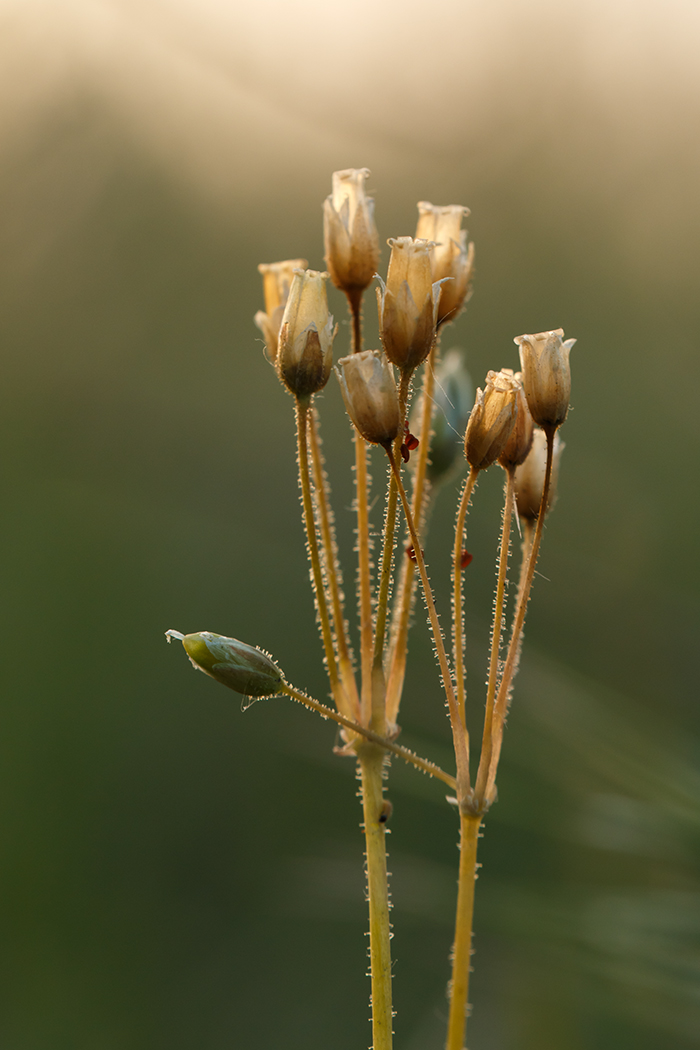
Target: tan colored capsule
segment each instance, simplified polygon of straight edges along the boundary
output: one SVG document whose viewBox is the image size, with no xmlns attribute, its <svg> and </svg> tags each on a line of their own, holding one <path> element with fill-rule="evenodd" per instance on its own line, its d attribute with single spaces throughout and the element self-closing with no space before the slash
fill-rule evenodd
<svg viewBox="0 0 700 1050">
<path fill-rule="evenodd" d="M 541 429 L 535 428 L 531 449 L 523 464 L 515 470 L 515 491 L 518 514 L 522 519 L 534 522 L 538 519 L 542 498 L 546 471 L 547 443 L 546 433 Z M 547 508 L 547 514 L 552 508 L 556 500 L 556 493 L 560 460 L 565 446 L 556 433 L 554 437 L 552 473 Z"/>
<path fill-rule="evenodd" d="M 381 341 L 388 359 L 403 372 L 413 372 L 429 354 L 435 338 L 441 285 L 433 280 L 430 258 L 431 242 L 407 237 L 401 237 L 387 241 L 392 248 L 386 284 L 377 291 Z"/>
<path fill-rule="evenodd" d="M 263 334 L 270 360 L 273 364 L 277 358 L 279 332 L 295 269 L 306 269 L 308 262 L 303 259 L 294 259 L 268 264 L 259 264 L 258 269 L 263 279 L 263 291 L 265 303 L 265 311 L 259 311 L 255 314 L 254 321 Z"/>
<path fill-rule="evenodd" d="M 510 369 L 505 369 L 498 372 L 488 371 L 484 390 L 478 387 L 474 405 L 468 423 L 465 436 L 465 455 L 472 469 L 479 470 L 487 469 L 502 453 L 507 443 L 516 421 L 518 408 L 517 391 L 520 384 Z"/>
<path fill-rule="evenodd" d="M 330 275 L 311 270 L 296 270 L 280 328 L 276 366 L 280 377 L 292 394 L 303 400 L 322 389 L 328 381 L 332 365 L 332 352 L 333 340 L 337 329 L 333 325 L 333 318 L 329 313 L 325 283 Z"/>
<path fill-rule="evenodd" d="M 450 320 L 454 320 L 470 297 L 474 270 L 474 243 L 467 243 L 468 232 L 461 228 L 462 220 L 470 214 L 469 209 L 460 205 L 436 206 L 424 201 L 418 203 L 419 216 L 415 238 L 425 239 L 435 243 L 430 253 L 433 281 L 443 281 L 438 312 L 438 325 Z"/>
<path fill-rule="evenodd" d="M 365 195 L 365 183 L 370 170 L 364 169 L 350 169 L 334 172 L 332 178 L 332 193 L 324 203 L 324 232 L 325 260 L 333 282 L 338 288 L 351 295 L 361 292 L 369 286 L 378 268 L 380 251 L 378 234 L 374 219 L 374 201 Z"/>
<path fill-rule="evenodd" d="M 347 412 L 354 425 L 366 441 L 386 447 L 392 444 L 398 433 L 400 424 L 400 412 L 395 380 L 391 367 L 385 355 L 380 350 L 366 350 L 342 359 L 335 366 Z"/>
<path fill-rule="evenodd" d="M 517 405 L 516 420 L 506 445 L 498 459 L 501 466 L 506 470 L 516 468 L 524 462 L 530 450 L 532 444 L 534 428 L 534 422 L 530 413 L 523 389 L 520 385 L 516 393 Z M 522 381 L 522 372 L 514 373 L 514 377 L 520 384 Z M 504 372 L 510 372 L 506 368 Z"/>
<path fill-rule="evenodd" d="M 532 417 L 537 425 L 545 429 L 555 429 L 563 423 L 568 412 L 571 387 L 571 377 L 569 359 L 570 351 L 576 339 L 562 340 L 564 333 L 563 328 L 531 335 L 523 335 L 515 338 L 515 342 L 519 347 L 524 389 Z"/>
</svg>

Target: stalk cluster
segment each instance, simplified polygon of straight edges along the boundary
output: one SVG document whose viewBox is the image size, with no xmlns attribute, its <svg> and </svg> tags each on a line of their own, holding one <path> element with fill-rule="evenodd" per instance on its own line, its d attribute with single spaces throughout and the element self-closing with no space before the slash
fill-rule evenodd
<svg viewBox="0 0 700 1050">
<path fill-rule="evenodd" d="M 262 650 L 206 631 L 179 637 L 194 665 L 226 686 L 253 697 L 286 694 L 342 726 L 342 753 L 356 759 L 362 791 L 368 888 L 374 1050 L 389 1050 L 392 1044 L 391 958 L 385 827 L 390 807 L 383 794 L 391 753 L 449 785 L 460 816 L 461 834 L 458 895 L 446 1050 L 462 1050 L 465 1038 L 477 845 L 482 819 L 496 798 L 496 780 L 505 723 L 520 656 L 524 626 L 546 514 L 552 505 L 561 446 L 557 432 L 567 415 L 570 390 L 569 352 L 575 340 L 564 340 L 562 329 L 516 337 L 522 370 L 491 370 L 474 397 L 459 353 L 439 357 L 442 327 L 458 318 L 471 294 L 475 251 L 461 225 L 469 210 L 460 205 L 436 206 L 420 201 L 416 237 L 393 237 L 386 282 L 378 276 L 379 244 L 372 201 L 365 192 L 368 169 L 351 169 L 333 174 L 332 191 L 324 206 L 325 273 L 308 269 L 301 259 L 261 265 L 265 306 L 255 317 L 278 377 L 294 400 L 301 502 L 317 615 L 333 708 L 289 685 L 276 663 Z M 470 761 L 464 650 L 463 581 L 471 556 L 465 548 L 467 515 L 480 473 L 496 464 L 504 471 L 504 502 L 482 736 L 478 760 Z M 347 297 L 352 341 L 334 367 L 354 431 L 357 534 L 357 660 L 348 622 L 314 396 L 329 382 L 338 328 L 328 310 L 327 279 Z M 418 580 L 428 615 L 454 747 L 454 774 L 396 744 L 400 703 L 406 681 L 408 640 Z M 438 489 L 461 465 L 469 468 L 459 499 L 452 553 L 452 625 L 447 638 L 438 619 L 425 556 L 429 513 Z M 376 571 L 371 558 L 369 453 L 373 445 L 386 457 L 387 475 L 383 543 Z M 362 298 L 376 276 L 381 348 L 363 349 L 361 330 Z M 506 599 L 513 511 L 520 516 L 523 543 L 517 593 L 508 625 Z M 411 395 L 419 368 L 422 372 L 420 395 L 409 420 Z M 406 541 L 398 541 L 400 517 L 406 526 Z"/>
</svg>

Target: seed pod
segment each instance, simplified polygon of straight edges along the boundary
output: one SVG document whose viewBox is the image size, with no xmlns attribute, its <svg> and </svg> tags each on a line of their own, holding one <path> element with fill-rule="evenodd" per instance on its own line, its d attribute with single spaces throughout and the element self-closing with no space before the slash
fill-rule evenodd
<svg viewBox="0 0 700 1050">
<path fill-rule="evenodd" d="M 279 376 L 290 392 L 300 399 L 306 399 L 324 387 L 328 381 L 332 365 L 332 347 L 336 330 L 333 326 L 333 317 L 329 314 L 325 283 L 329 275 L 311 270 L 296 270 L 280 328 L 276 365 Z"/>
<path fill-rule="evenodd" d="M 474 402 L 474 388 L 469 374 L 464 365 L 462 354 L 457 348 L 449 350 L 439 362 L 435 370 L 435 382 L 433 396 L 434 405 L 427 476 L 432 485 L 446 481 L 455 468 L 463 465 L 463 437 Z M 422 414 L 422 394 L 411 413 L 410 428 L 414 433 L 419 431 Z"/>
<path fill-rule="evenodd" d="M 347 412 L 354 425 L 366 441 L 386 447 L 392 443 L 398 434 L 400 423 L 400 412 L 395 380 L 391 367 L 384 354 L 377 350 L 365 350 L 339 360 L 335 370 L 339 380 Z"/>
<path fill-rule="evenodd" d="M 516 394 L 517 404 L 517 411 L 516 420 L 507 443 L 499 458 L 500 465 L 506 470 L 515 468 L 524 462 L 530 450 L 532 444 L 534 428 L 534 422 L 530 413 L 523 389 L 519 387 Z M 522 381 L 522 373 L 519 372 L 515 374 L 515 380 Z"/>
<path fill-rule="evenodd" d="M 515 491 L 517 508 L 520 518 L 534 523 L 538 519 L 543 492 L 546 469 L 547 447 L 546 435 L 543 430 L 535 428 L 531 449 L 523 464 L 515 470 Z M 557 434 L 554 438 L 552 471 L 547 508 L 547 514 L 555 504 L 560 459 L 565 446 Z"/>
<path fill-rule="evenodd" d="M 467 244 L 467 231 L 461 229 L 462 219 L 470 214 L 469 209 L 460 205 L 435 206 L 427 202 L 418 202 L 419 217 L 416 232 L 416 238 L 424 239 L 435 243 L 430 252 L 433 281 L 443 281 L 438 311 L 438 326 L 448 320 L 453 321 L 470 297 L 474 268 L 474 243 Z"/>
<path fill-rule="evenodd" d="M 247 696 L 259 698 L 276 694 L 282 691 L 283 677 L 280 670 L 267 653 L 237 640 L 205 631 L 185 635 L 173 630 L 166 632 L 167 639 L 175 638 L 181 641 L 194 667 L 237 692 Z"/>
<path fill-rule="evenodd" d="M 332 193 L 324 203 L 324 230 L 325 260 L 334 284 L 340 289 L 349 294 L 361 292 L 369 286 L 379 266 L 379 240 L 374 218 L 374 200 L 365 196 L 365 182 L 370 170 L 366 169 L 350 169 L 334 172 L 332 178 Z"/>
<path fill-rule="evenodd" d="M 477 388 L 476 399 L 465 434 L 465 454 L 471 468 L 475 470 L 484 470 L 498 459 L 506 446 L 517 417 L 517 390 L 520 385 L 509 368 L 498 372 L 488 371 L 484 390 Z"/>
<path fill-rule="evenodd" d="M 523 379 L 523 386 L 531 414 L 536 424 L 544 429 L 555 429 L 563 423 L 568 412 L 571 384 L 569 355 L 576 339 L 562 341 L 563 328 L 551 331 L 516 337 L 514 341 L 519 347 Z"/>
<path fill-rule="evenodd" d="M 377 292 L 381 341 L 388 359 L 403 372 L 412 372 L 427 358 L 435 339 L 441 285 L 433 281 L 430 260 L 431 242 L 404 237 L 388 240 L 392 249 L 386 283 Z"/>
<path fill-rule="evenodd" d="M 265 339 L 268 355 L 273 365 L 277 357 L 279 332 L 295 269 L 306 269 L 308 262 L 303 259 L 293 259 L 270 264 L 259 264 L 258 269 L 263 278 L 263 291 L 265 302 L 265 311 L 258 311 L 254 316 L 255 323 L 262 332 Z"/>
</svg>

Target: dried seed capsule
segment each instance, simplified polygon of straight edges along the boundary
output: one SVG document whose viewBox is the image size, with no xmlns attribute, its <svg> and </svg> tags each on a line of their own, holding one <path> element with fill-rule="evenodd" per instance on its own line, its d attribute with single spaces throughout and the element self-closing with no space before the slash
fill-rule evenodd
<svg viewBox="0 0 700 1050">
<path fill-rule="evenodd" d="M 262 697 L 281 693 L 284 679 L 280 670 L 268 654 L 261 650 L 234 639 L 204 631 L 185 635 L 173 630 L 166 632 L 167 639 L 175 638 L 181 641 L 193 665 L 217 681 L 246 696 Z"/>
<path fill-rule="evenodd" d="M 531 449 L 523 464 L 515 470 L 515 489 L 517 509 L 520 518 L 533 522 L 537 520 L 542 499 L 546 469 L 547 447 L 546 435 L 543 430 L 535 428 Z M 557 434 L 554 438 L 552 471 L 547 508 L 547 514 L 555 504 L 560 458 L 565 446 Z"/>
<path fill-rule="evenodd" d="M 522 464 L 525 460 L 532 444 L 534 428 L 534 422 L 530 413 L 523 389 L 519 387 L 516 394 L 517 404 L 517 411 L 516 420 L 507 443 L 499 458 L 500 465 L 506 470 L 514 468 Z M 515 373 L 515 379 L 522 383 L 522 373 Z"/>
<path fill-rule="evenodd" d="M 329 275 L 311 270 L 296 270 L 280 328 L 276 366 L 280 377 L 291 393 L 303 400 L 324 387 L 328 380 L 332 365 L 332 346 L 336 330 L 333 326 L 333 317 L 329 314 L 325 283 Z"/>
<path fill-rule="evenodd" d="M 388 240 L 392 249 L 386 283 L 377 291 L 381 340 L 388 359 L 403 372 L 413 372 L 428 356 L 435 339 L 439 300 L 441 288 L 439 282 L 433 282 L 430 258 L 431 242 L 404 237 Z"/>
<path fill-rule="evenodd" d="M 484 390 L 477 389 L 475 403 L 467 427 L 465 437 L 465 455 L 472 469 L 479 470 L 485 469 L 498 459 L 506 446 L 517 417 L 517 390 L 520 385 L 509 368 L 498 372 L 488 371 Z"/>
<path fill-rule="evenodd" d="M 474 243 L 467 244 L 467 231 L 461 229 L 462 219 L 470 214 L 469 209 L 459 205 L 435 206 L 428 202 L 418 202 L 419 217 L 415 236 L 435 243 L 430 253 L 433 281 L 446 281 L 442 286 L 438 312 L 438 325 L 455 318 L 470 297 L 474 268 Z"/>
<path fill-rule="evenodd" d="M 263 291 L 265 303 L 265 311 L 257 311 L 254 321 L 263 334 L 270 360 L 274 363 L 277 356 L 279 332 L 295 269 L 305 269 L 309 263 L 303 259 L 293 259 L 270 264 L 259 264 L 258 269 L 263 278 Z"/>
<path fill-rule="evenodd" d="M 523 379 L 523 386 L 531 414 L 536 424 L 546 429 L 555 429 L 563 423 L 568 411 L 571 386 L 569 355 L 576 339 L 562 341 L 563 328 L 551 331 L 516 337 L 514 341 L 519 347 Z"/>
<path fill-rule="evenodd" d="M 463 437 L 474 402 L 474 388 L 469 374 L 464 366 L 462 353 L 454 347 L 446 353 L 436 366 L 433 399 L 434 405 L 427 477 L 433 485 L 447 480 L 454 468 L 463 465 Z M 410 428 L 419 432 L 422 415 L 422 395 L 411 413 Z"/>
<path fill-rule="evenodd" d="M 335 370 L 339 380 L 347 412 L 354 425 L 366 441 L 386 447 L 392 443 L 398 434 L 400 423 L 400 412 L 395 380 L 391 367 L 384 354 L 377 350 L 366 350 L 339 360 Z"/>
<path fill-rule="evenodd" d="M 361 292 L 369 286 L 379 266 L 379 240 L 374 218 L 374 200 L 365 196 L 365 182 L 370 170 L 366 169 L 350 169 L 334 172 L 332 178 L 332 193 L 324 203 L 324 232 L 325 260 L 334 284 L 340 289 L 350 294 Z"/>
</svg>

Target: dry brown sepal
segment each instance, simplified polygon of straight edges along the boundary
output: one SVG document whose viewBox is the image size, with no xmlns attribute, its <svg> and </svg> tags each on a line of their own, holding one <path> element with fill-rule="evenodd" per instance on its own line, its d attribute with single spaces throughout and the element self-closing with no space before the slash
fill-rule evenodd
<svg viewBox="0 0 700 1050">
<path fill-rule="evenodd" d="M 498 372 L 491 370 L 487 374 L 484 390 L 478 387 L 474 405 L 468 423 L 465 436 L 465 455 L 472 470 L 485 470 L 499 458 L 506 446 L 516 421 L 518 408 L 517 393 L 520 384 L 510 369 L 505 369 Z"/>
<path fill-rule="evenodd" d="M 332 365 L 332 345 L 337 328 L 333 327 L 333 318 L 329 313 L 325 283 L 330 274 L 311 270 L 296 270 L 280 327 L 276 367 L 281 380 L 298 399 L 305 400 L 325 386 L 329 378 Z"/>
<path fill-rule="evenodd" d="M 521 519 L 532 522 L 537 520 L 542 499 L 546 470 L 547 448 L 546 433 L 541 429 L 535 428 L 531 449 L 524 463 L 515 470 L 515 490 L 517 510 Z M 546 513 L 550 511 L 556 502 L 558 474 L 560 461 L 565 445 L 556 433 L 554 439 L 552 472 Z"/>
<path fill-rule="evenodd" d="M 307 268 L 308 262 L 304 259 L 292 259 L 269 264 L 259 264 L 258 269 L 263 279 L 263 292 L 265 303 L 265 311 L 259 311 L 255 314 L 254 321 L 263 334 L 270 360 L 274 364 L 277 356 L 279 332 L 295 270 Z"/>
<path fill-rule="evenodd" d="M 433 280 L 430 258 L 432 242 L 405 237 L 388 240 L 391 252 L 386 284 L 377 290 L 380 336 L 388 359 L 404 373 L 412 373 L 429 354 L 435 338 L 441 287 L 440 283 Z"/>
<path fill-rule="evenodd" d="M 467 243 L 468 232 L 461 228 L 462 220 L 470 214 L 469 208 L 459 205 L 436 206 L 424 201 L 418 203 L 419 216 L 415 238 L 435 242 L 430 252 L 433 281 L 443 281 L 438 313 L 438 324 L 454 320 L 471 295 L 471 287 L 474 271 L 474 242 Z"/>
<path fill-rule="evenodd" d="M 517 409 L 516 420 L 506 445 L 498 459 L 501 466 L 507 470 L 520 466 L 525 460 L 531 448 L 534 430 L 534 422 L 530 413 L 523 389 L 520 385 L 516 393 Z M 522 372 L 514 373 L 515 380 L 522 384 Z M 504 368 L 503 372 L 513 374 L 511 370 Z"/>
<path fill-rule="evenodd" d="M 354 425 L 366 441 L 386 447 L 392 444 L 398 433 L 400 424 L 399 401 L 393 371 L 385 355 L 380 350 L 365 350 L 339 360 L 335 370 L 339 380 L 347 412 Z"/>
<path fill-rule="evenodd" d="M 380 252 L 378 234 L 374 218 L 374 200 L 365 196 L 365 183 L 370 170 L 364 169 L 350 169 L 334 172 L 332 178 L 332 194 L 324 201 L 324 235 L 325 259 L 334 285 L 351 296 L 361 292 L 369 286 L 378 268 Z"/>
<path fill-rule="evenodd" d="M 552 432 L 564 422 L 568 411 L 571 387 L 569 355 L 576 339 L 562 340 L 564 333 L 563 328 L 546 332 L 516 337 L 514 341 L 519 347 L 524 389 L 532 417 L 537 425 Z"/>
</svg>

